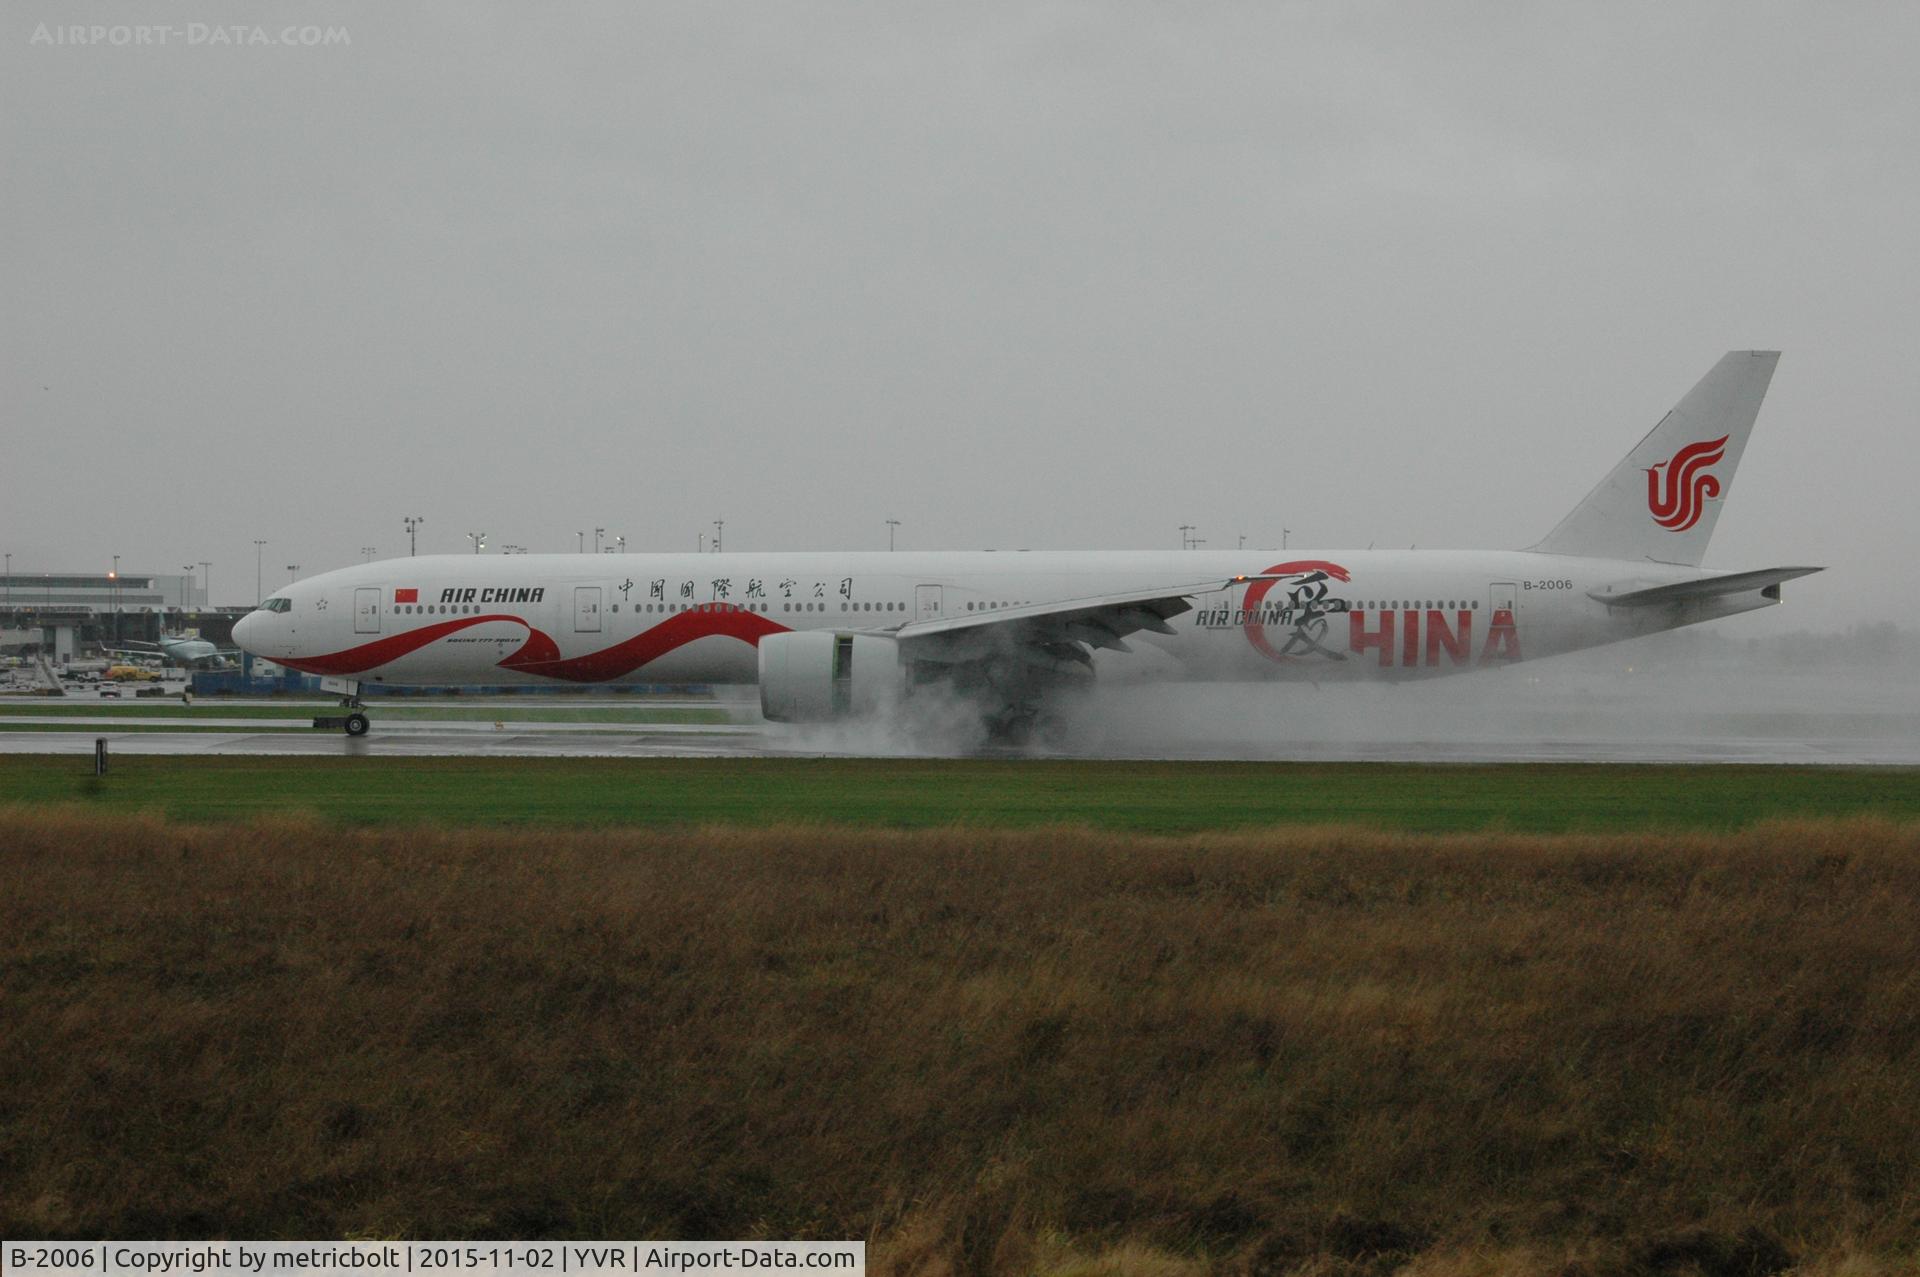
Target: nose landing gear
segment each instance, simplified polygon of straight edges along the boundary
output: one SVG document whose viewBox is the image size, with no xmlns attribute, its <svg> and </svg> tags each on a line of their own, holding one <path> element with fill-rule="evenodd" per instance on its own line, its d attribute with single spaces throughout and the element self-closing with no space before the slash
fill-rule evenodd
<svg viewBox="0 0 1920 1277">
<path fill-rule="evenodd" d="M 359 691 L 360 685 L 357 681 L 331 680 L 327 682 L 333 684 L 324 690 L 341 692 L 341 707 L 349 712 L 343 715 L 330 715 L 316 716 L 313 720 L 314 729 L 342 730 L 350 737 L 364 737 L 370 729 L 370 721 L 363 711 Z"/>
</svg>

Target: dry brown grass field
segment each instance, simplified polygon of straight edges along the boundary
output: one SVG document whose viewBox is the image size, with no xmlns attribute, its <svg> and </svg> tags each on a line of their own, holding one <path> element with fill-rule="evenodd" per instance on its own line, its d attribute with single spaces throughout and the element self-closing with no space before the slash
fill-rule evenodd
<svg viewBox="0 0 1920 1277">
<path fill-rule="evenodd" d="M 390 1236 L 857 1237 L 880 1272 L 1592 1274 L 1911 1273 L 1920 1237 L 1920 826 L 1870 821 L 1768 825 L 1733 834 L 1414 836 L 1346 829 L 1163 837 L 1083 830 L 347 830 L 302 821 L 209 826 L 17 808 L 0 813 L 0 1233 L 12 1237 Z"/>
</svg>

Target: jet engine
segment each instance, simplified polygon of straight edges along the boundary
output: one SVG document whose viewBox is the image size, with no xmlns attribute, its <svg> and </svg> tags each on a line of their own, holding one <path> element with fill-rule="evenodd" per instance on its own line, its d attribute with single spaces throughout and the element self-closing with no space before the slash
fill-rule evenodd
<svg viewBox="0 0 1920 1277">
<path fill-rule="evenodd" d="M 873 712 L 895 700 L 907 684 L 897 640 L 881 636 L 813 631 L 767 635 L 758 642 L 758 672 L 763 716 L 775 722 L 804 722 L 828 720 Z"/>
</svg>

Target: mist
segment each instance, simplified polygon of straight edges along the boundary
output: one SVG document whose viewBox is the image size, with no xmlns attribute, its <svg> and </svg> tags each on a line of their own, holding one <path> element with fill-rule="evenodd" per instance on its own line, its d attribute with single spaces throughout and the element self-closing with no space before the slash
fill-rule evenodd
<svg viewBox="0 0 1920 1277">
<path fill-rule="evenodd" d="M 1920 636 L 1883 622 L 1838 633 L 1801 632 L 1765 637 L 1741 636 L 1736 623 L 1669 632 L 1565 656 L 1409 682 L 1099 684 L 1060 700 L 1033 739 L 1013 746 L 989 740 L 975 706 L 951 695 L 919 695 L 878 717 L 827 725 L 769 726 L 765 744 L 779 752 L 861 755 L 1332 761 L 1487 762 L 1530 761 L 1884 764 L 1920 764 Z"/>
</svg>

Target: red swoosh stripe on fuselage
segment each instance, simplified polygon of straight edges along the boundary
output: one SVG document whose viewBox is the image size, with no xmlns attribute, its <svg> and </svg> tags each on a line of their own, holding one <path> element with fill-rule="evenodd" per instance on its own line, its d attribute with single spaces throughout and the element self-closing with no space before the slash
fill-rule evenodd
<svg viewBox="0 0 1920 1277">
<path fill-rule="evenodd" d="M 299 658 L 272 658 L 279 664 L 311 673 L 326 675 L 356 674 L 399 659 L 444 637 L 475 625 L 503 621 L 525 626 L 529 632 L 529 641 L 521 650 L 542 640 L 558 656 L 551 639 L 517 616 L 500 614 L 465 617 L 438 622 L 375 640 L 359 646 L 320 656 Z"/>
<path fill-rule="evenodd" d="M 502 668 L 575 682 L 603 682 L 616 679 L 685 644 L 701 638 L 718 635 L 735 638 L 756 647 L 761 637 L 784 632 L 789 628 L 760 615 L 722 604 L 712 611 L 700 610 L 676 613 L 642 633 L 606 649 L 573 658 L 545 657 L 533 651 L 532 643 L 500 662 Z"/>
<path fill-rule="evenodd" d="M 465 617 L 436 623 L 322 656 L 278 659 L 276 663 L 311 673 L 337 676 L 355 674 L 395 661 L 459 630 L 501 620 L 527 627 L 528 637 L 519 649 L 498 664 L 502 668 L 575 682 L 599 682 L 617 678 L 695 639 L 716 635 L 738 638 L 754 646 L 767 634 L 785 632 L 788 628 L 757 614 L 728 608 L 717 611 L 692 611 L 676 613 L 632 639 L 580 657 L 562 658 L 555 640 L 520 617 L 502 614 Z"/>
</svg>

